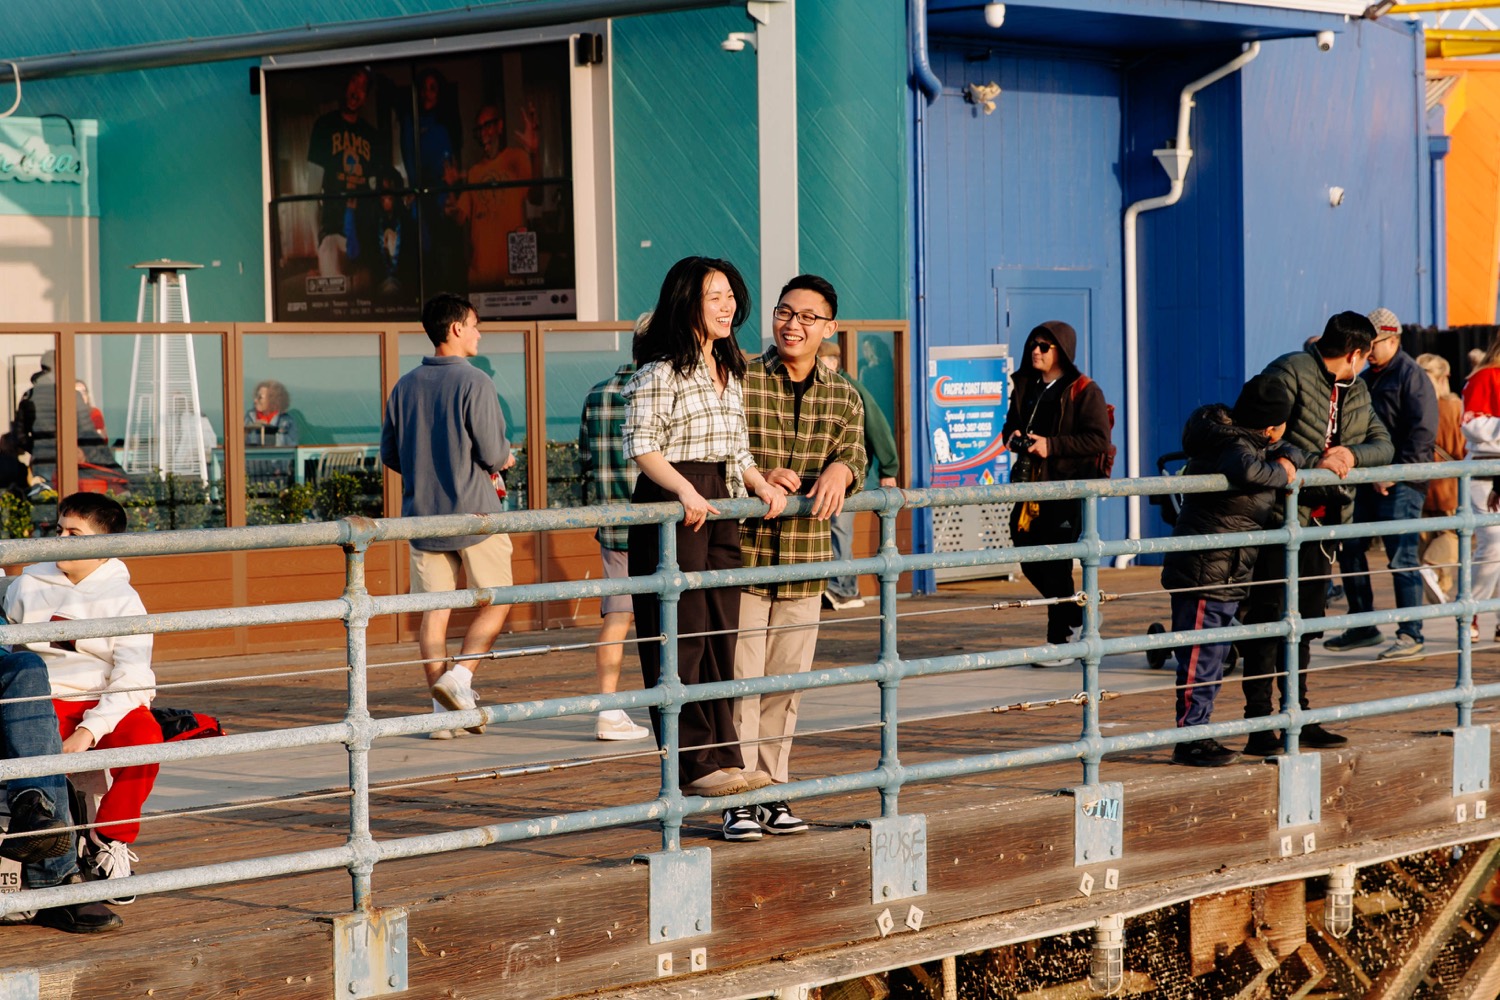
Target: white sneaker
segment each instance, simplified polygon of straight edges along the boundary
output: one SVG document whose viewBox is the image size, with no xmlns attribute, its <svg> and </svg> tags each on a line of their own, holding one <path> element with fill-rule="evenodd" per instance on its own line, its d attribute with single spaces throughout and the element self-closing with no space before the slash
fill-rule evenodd
<svg viewBox="0 0 1500 1000">
<path fill-rule="evenodd" d="M 1425 566 L 1419 568 L 1418 572 L 1428 592 L 1437 604 L 1446 603 L 1448 598 L 1439 583 L 1438 575 L 1435 569 Z"/>
<path fill-rule="evenodd" d="M 433 731 L 428 734 L 428 739 L 442 741 L 451 740 L 455 738 L 455 730 L 441 729 Z"/>
<path fill-rule="evenodd" d="M 865 608 L 866 604 L 865 600 L 860 596 L 844 597 L 837 595 L 830 591 L 825 591 L 823 595 L 823 601 L 830 608 L 837 611 Z"/>
<path fill-rule="evenodd" d="M 1035 668 L 1052 668 L 1069 666 L 1077 662 L 1077 658 L 1071 656 L 1054 659 L 1031 662 L 1031 666 Z M 1070 629 L 1070 634 L 1066 641 L 1070 643 L 1079 641 L 1082 634 L 1082 626 L 1075 626 Z"/>
<path fill-rule="evenodd" d="M 95 842 L 91 836 L 89 842 L 90 852 L 85 864 L 84 876 L 90 880 L 100 880 L 129 877 L 131 873 L 131 863 L 140 861 L 126 843 L 107 839 L 103 843 Z M 127 905 L 134 902 L 136 898 L 133 894 L 109 899 L 105 902 L 115 905 Z"/>
<path fill-rule="evenodd" d="M 596 739 L 607 741 L 627 741 L 643 739 L 651 735 L 650 730 L 633 722 L 623 710 L 613 710 L 599 713 L 596 723 Z"/>
<path fill-rule="evenodd" d="M 443 674 L 430 690 L 431 696 L 450 711 L 462 711 L 475 709 L 477 705 L 476 696 L 469 686 L 461 683 L 455 676 L 453 672 L 449 671 Z M 468 732 L 478 735 L 483 734 L 486 726 L 482 723 L 466 727 Z"/>
</svg>

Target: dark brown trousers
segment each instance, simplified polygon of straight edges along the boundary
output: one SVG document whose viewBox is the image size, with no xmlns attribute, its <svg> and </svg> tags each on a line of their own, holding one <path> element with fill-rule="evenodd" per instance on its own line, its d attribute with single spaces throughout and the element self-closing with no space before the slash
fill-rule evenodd
<svg viewBox="0 0 1500 1000">
<path fill-rule="evenodd" d="M 677 644 L 679 678 L 685 686 L 733 679 L 740 599 L 739 587 L 682 592 L 678 605 L 678 634 L 726 630 L 722 634 L 680 638 Z M 680 781 L 688 783 L 720 769 L 742 764 L 730 698 L 684 704 L 679 717 Z M 735 520 L 708 521 L 696 532 L 677 525 L 678 564 L 684 572 L 737 568 L 742 565 L 739 525 Z M 659 526 L 654 524 L 629 528 L 628 568 L 632 577 L 655 573 L 659 559 Z M 728 496 L 722 463 L 681 462 L 673 466 L 709 501 Z M 633 600 L 637 636 L 643 640 L 660 634 L 660 602 L 655 594 L 635 594 Z M 638 645 L 644 686 L 656 686 L 661 675 L 661 644 L 642 640 Z M 632 499 L 636 504 L 677 500 L 643 474 L 638 479 Z M 652 707 L 651 718 L 659 747 L 663 743 L 660 710 Z"/>
</svg>

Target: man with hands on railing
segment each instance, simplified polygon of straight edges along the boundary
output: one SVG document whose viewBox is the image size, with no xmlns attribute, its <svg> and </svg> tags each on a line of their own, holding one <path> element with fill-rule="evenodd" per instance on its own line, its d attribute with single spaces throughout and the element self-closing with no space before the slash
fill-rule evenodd
<svg viewBox="0 0 1500 1000">
<path fill-rule="evenodd" d="M 1416 464 L 1432 462 L 1439 421 L 1438 402 L 1433 383 L 1412 357 L 1401 349 L 1401 325 L 1393 311 L 1381 307 L 1368 316 L 1376 331 L 1367 368 L 1360 377 L 1369 389 L 1375 414 L 1392 435 L 1396 464 Z M 1354 518 L 1358 522 L 1415 521 L 1421 517 L 1428 487 L 1425 480 L 1362 484 L 1356 491 Z M 1423 583 L 1418 571 L 1419 532 L 1414 528 L 1383 536 L 1397 608 L 1415 608 L 1423 604 Z M 1351 614 L 1373 611 L 1374 601 L 1366 554 L 1372 539 L 1364 537 L 1343 541 L 1339 551 L 1339 565 Z M 1405 659 L 1420 655 L 1425 645 L 1421 620 L 1399 623 L 1394 641 L 1377 655 L 1382 660 Z M 1345 650 L 1381 644 L 1383 635 L 1375 625 L 1348 629 L 1324 642 L 1330 650 Z"/>
<path fill-rule="evenodd" d="M 1305 467 L 1326 469 L 1343 478 L 1354 468 L 1389 464 L 1395 452 L 1389 434 L 1374 413 L 1368 388 L 1357 376 L 1368 358 L 1376 330 L 1363 314 L 1345 310 L 1329 319 L 1321 337 L 1307 347 L 1274 359 L 1261 374 L 1282 384 L 1294 398 L 1284 440 L 1308 456 Z M 1276 636 L 1240 641 L 1247 719 L 1272 715 L 1271 676 L 1276 673 L 1284 704 L 1287 688 L 1283 638 Z M 1280 544 L 1261 547 L 1241 621 L 1248 625 L 1277 621 L 1285 614 L 1285 550 Z M 1324 617 L 1333 542 L 1303 544 L 1298 554 L 1298 609 L 1303 619 Z M 1304 525 L 1350 523 L 1353 513 L 1350 491 L 1344 486 L 1304 488 L 1299 493 L 1299 519 Z M 1316 749 L 1347 744 L 1347 738 L 1314 723 L 1301 727 L 1301 743 Z M 1274 731 L 1251 732 L 1245 754 L 1263 756 L 1281 753 L 1282 743 Z M 1307 673 L 1313 634 L 1303 633 L 1299 646 L 1301 708 L 1309 708 Z"/>
<path fill-rule="evenodd" d="M 826 562 L 832 558 L 831 519 L 841 513 L 846 497 L 862 489 L 866 471 L 864 407 L 855 387 L 817 360 L 820 345 L 837 334 L 837 292 L 827 280 L 814 275 L 797 275 L 785 285 L 773 313 L 774 346 L 748 363 L 744 386 L 744 403 L 751 454 L 759 466 L 767 468 L 766 480 L 790 493 L 805 492 L 811 503 L 811 516 L 773 520 L 746 519 L 740 531 L 744 565 L 753 567 Z M 825 579 L 748 586 L 741 595 L 735 678 L 755 678 L 809 671 L 814 657 Z M 801 692 L 781 691 L 736 699 L 735 718 L 746 774 L 752 787 L 789 782 L 788 760 Z M 723 811 L 723 834 L 726 840 L 755 840 L 763 834 L 798 834 L 808 828 L 784 800 Z"/>
</svg>

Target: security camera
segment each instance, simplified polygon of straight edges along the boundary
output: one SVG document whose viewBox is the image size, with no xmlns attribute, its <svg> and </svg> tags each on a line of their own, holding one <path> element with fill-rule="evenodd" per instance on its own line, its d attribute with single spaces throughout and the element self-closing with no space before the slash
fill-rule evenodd
<svg viewBox="0 0 1500 1000">
<path fill-rule="evenodd" d="M 1006 4 L 997 2 L 985 3 L 983 12 L 985 21 L 988 26 L 994 29 L 1002 27 L 1006 14 Z"/>
<path fill-rule="evenodd" d="M 1321 52 L 1328 52 L 1333 48 L 1335 40 L 1335 33 L 1330 30 L 1318 31 L 1315 38 L 1317 47 Z"/>
<path fill-rule="evenodd" d="M 719 44 L 722 50 L 728 52 L 739 52 L 744 50 L 748 44 L 753 50 L 756 46 L 756 34 L 752 32 L 732 32 Z"/>
</svg>

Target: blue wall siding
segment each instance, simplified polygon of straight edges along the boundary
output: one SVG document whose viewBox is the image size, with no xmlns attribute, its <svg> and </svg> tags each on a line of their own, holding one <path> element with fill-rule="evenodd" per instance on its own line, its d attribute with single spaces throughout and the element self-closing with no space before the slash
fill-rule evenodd
<svg viewBox="0 0 1500 1000">
<path fill-rule="evenodd" d="M 671 264 L 683 256 L 695 254 L 727 258 L 743 272 L 757 308 L 740 332 L 745 347 L 758 350 L 759 280 L 756 66 L 753 50 L 726 54 L 718 46 L 728 32 L 749 29 L 743 10 L 721 9 L 615 20 L 614 25 L 614 115 L 619 314 L 628 318 L 654 306 L 662 278 Z"/>
<path fill-rule="evenodd" d="M 1019 312 L 1008 316 L 1006 288 L 1031 288 L 1042 312 L 1065 301 L 1062 289 L 1088 289 L 1090 334 L 1078 351 L 1083 366 L 1116 405 L 1123 402 L 1123 332 L 1120 270 L 1122 193 L 1119 169 L 1122 120 L 1121 73 L 1114 63 L 1084 52 L 966 50 L 955 44 L 934 47 L 932 67 L 944 84 L 943 97 L 929 110 L 928 301 L 928 333 L 931 346 L 1006 342 L 1016 353 L 1039 314 L 1022 321 Z M 964 85 L 993 81 L 1003 88 L 994 113 L 988 116 L 961 98 Z M 1124 504 L 1107 502 L 1100 527 L 1112 536 L 1124 533 Z M 1116 427 L 1117 445 L 1124 445 L 1123 423 Z"/>
<path fill-rule="evenodd" d="M 1243 381 L 1243 249 L 1241 203 L 1240 84 L 1236 74 L 1197 94 L 1188 137 L 1194 153 L 1179 203 L 1140 215 L 1138 226 L 1139 337 L 1142 380 L 1142 473 L 1154 474 L 1156 457 L 1180 449 L 1180 431 L 1188 413 L 1203 403 L 1234 400 Z M 1226 47 L 1219 51 L 1155 57 L 1133 67 L 1128 77 L 1124 168 L 1127 203 L 1166 194 L 1170 181 L 1151 153 L 1176 136 L 1180 88 L 1234 57 L 1238 47 Z M 1152 512 L 1142 517 L 1145 534 L 1159 534 L 1166 528 Z"/>
<path fill-rule="evenodd" d="M 1328 315 L 1348 308 L 1364 313 L 1386 305 L 1406 322 L 1422 318 L 1423 248 L 1428 244 L 1422 224 L 1426 169 L 1420 81 L 1424 70 L 1419 48 L 1405 27 L 1354 21 L 1330 53 L 1318 53 L 1305 38 L 1264 43 L 1262 55 L 1244 71 L 1245 370 L 1252 373 L 1322 329 Z M 1327 188 L 1337 185 L 1347 192 L 1342 206 L 1330 208 Z"/>
</svg>

